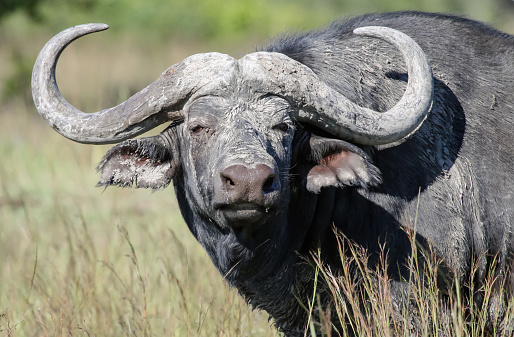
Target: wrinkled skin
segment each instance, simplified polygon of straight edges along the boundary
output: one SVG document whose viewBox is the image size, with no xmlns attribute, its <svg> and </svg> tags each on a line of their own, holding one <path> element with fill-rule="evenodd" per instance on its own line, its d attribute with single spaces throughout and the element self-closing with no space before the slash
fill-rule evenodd
<svg viewBox="0 0 514 337">
<path fill-rule="evenodd" d="M 221 273 L 226 274 L 241 259 L 253 257 L 255 250 L 261 249 L 266 250 L 270 242 L 276 241 L 285 235 L 283 227 L 271 225 L 286 222 L 289 199 L 289 178 L 287 170 L 291 163 L 291 150 L 294 132 L 294 124 L 288 114 L 288 103 L 276 97 L 254 97 L 248 101 L 239 99 L 236 95 L 228 98 L 216 97 L 203 97 L 192 102 L 188 109 L 187 117 L 178 137 L 181 145 L 181 155 L 185 161 L 192 164 L 184 173 L 184 181 L 191 186 L 190 190 L 185 188 L 187 205 L 193 204 L 197 206 L 193 213 L 194 223 L 206 228 L 192 228 L 211 255 L 219 264 Z M 275 176 L 267 191 L 262 193 L 251 191 L 233 196 L 227 190 L 226 183 L 220 174 L 227 166 L 241 164 L 252 166 L 267 165 L 275 171 Z M 213 228 L 223 236 L 211 247 L 212 235 L 203 236 L 201 232 L 209 233 Z M 267 119 L 260 118 L 260 111 L 266 111 Z M 259 270 L 248 270 L 247 273 L 259 275 Z M 265 243 L 271 236 L 276 238 Z M 218 243 L 226 241 L 226 245 Z"/>
<path fill-rule="evenodd" d="M 332 225 L 371 254 L 370 263 L 376 263 L 381 243 L 386 243 L 392 280 L 399 280 L 405 275 L 404 264 L 410 253 L 410 244 L 402 226 L 411 226 L 416 216 L 418 242 L 432 242 L 436 251 L 458 275 L 467 275 L 475 262 L 478 267 L 477 285 L 481 283 L 489 267 L 497 261 L 499 278 L 506 278 L 505 299 L 511 298 L 514 288 L 512 268 L 514 262 L 514 191 L 514 153 L 512 140 L 514 127 L 514 38 L 475 22 L 448 16 L 413 13 L 396 13 L 356 18 L 345 23 L 337 23 L 322 31 L 284 38 L 269 45 L 265 50 L 283 53 L 310 67 L 325 82 L 363 106 L 383 112 L 399 100 L 405 88 L 406 76 L 402 60 L 396 49 L 384 43 L 350 35 L 355 27 L 373 24 L 396 28 L 414 38 L 426 53 L 433 69 L 435 86 L 434 101 L 430 114 L 418 130 L 402 141 L 384 146 L 360 146 L 332 138 L 321 130 L 297 123 L 291 118 L 293 106 L 280 97 L 258 92 L 236 71 L 229 76 L 231 83 L 224 91 L 192 97 L 184 108 L 185 120 L 172 125 L 159 136 L 124 142 L 110 150 L 100 165 L 102 173 L 100 185 L 110 185 L 163 188 L 173 179 L 181 211 L 192 233 L 206 250 L 216 266 L 253 306 L 268 311 L 280 330 L 290 336 L 303 335 L 307 314 L 298 304 L 297 298 L 306 300 L 312 293 L 312 271 L 299 256 L 318 246 L 322 248 L 327 263 L 335 266 L 336 248 Z M 401 282 L 393 284 L 401 291 Z M 322 293 L 324 304 L 329 299 Z"/>
</svg>

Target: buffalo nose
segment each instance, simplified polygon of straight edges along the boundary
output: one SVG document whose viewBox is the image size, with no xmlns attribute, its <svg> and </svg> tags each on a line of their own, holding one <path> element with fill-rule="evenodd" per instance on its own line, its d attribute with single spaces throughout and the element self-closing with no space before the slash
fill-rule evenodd
<svg viewBox="0 0 514 337">
<path fill-rule="evenodd" d="M 265 194 L 272 192 L 278 189 L 278 183 L 275 179 L 276 177 L 274 169 L 264 164 L 259 164 L 252 168 L 242 165 L 235 165 L 229 166 L 222 170 L 220 174 L 222 185 L 229 197 L 230 201 L 262 202 Z"/>
</svg>

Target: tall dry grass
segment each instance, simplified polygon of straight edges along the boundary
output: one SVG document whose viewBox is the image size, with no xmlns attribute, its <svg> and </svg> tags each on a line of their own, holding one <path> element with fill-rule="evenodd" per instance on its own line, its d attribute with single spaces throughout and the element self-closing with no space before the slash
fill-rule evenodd
<svg viewBox="0 0 514 337">
<path fill-rule="evenodd" d="M 305 336 L 315 335 L 330 336 L 440 336 L 457 337 L 514 336 L 514 298 L 503 291 L 505 279 L 498 272 L 494 263 L 490 266 L 483 284 L 477 285 L 475 281 L 478 277 L 478 265 L 474 265 L 469 275 L 459 275 L 452 273 L 431 247 L 421 247 L 415 240 L 414 232 L 409 231 L 412 253 L 406 264 L 410 272 L 409 278 L 400 280 L 403 284 L 400 294 L 397 289 L 398 281 L 388 277 L 387 252 L 382 250 L 380 256 L 380 263 L 374 267 L 369 264 L 369 252 L 347 240 L 342 233 L 336 233 L 337 238 L 341 268 L 335 271 L 322 260 L 320 251 L 312 253 L 313 263 L 318 280 L 316 287 L 327 290 L 332 300 L 330 305 L 321 307 L 314 297 L 309 303 L 309 308 L 318 318 L 317 324 L 311 323 Z"/>
<path fill-rule="evenodd" d="M 228 287 L 182 221 L 171 188 L 160 192 L 112 188 L 105 190 L 94 187 L 97 178 L 94 168 L 106 149 L 74 144 L 56 134 L 34 116 L 33 108 L 18 102 L 9 107 L 13 112 L 0 114 L 0 152 L 2 159 L 0 172 L 0 336 L 272 336 L 274 332 L 265 314 L 251 311 L 237 293 Z"/>
</svg>

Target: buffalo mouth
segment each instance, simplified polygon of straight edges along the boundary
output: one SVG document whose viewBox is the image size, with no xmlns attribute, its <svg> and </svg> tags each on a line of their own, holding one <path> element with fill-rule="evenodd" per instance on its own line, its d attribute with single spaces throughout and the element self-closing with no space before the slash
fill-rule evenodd
<svg viewBox="0 0 514 337">
<path fill-rule="evenodd" d="M 223 216 L 229 226 L 233 228 L 255 228 L 273 213 L 271 208 L 256 204 L 250 203 L 241 203 L 237 204 L 228 204 L 218 205 L 215 207 Z"/>
</svg>

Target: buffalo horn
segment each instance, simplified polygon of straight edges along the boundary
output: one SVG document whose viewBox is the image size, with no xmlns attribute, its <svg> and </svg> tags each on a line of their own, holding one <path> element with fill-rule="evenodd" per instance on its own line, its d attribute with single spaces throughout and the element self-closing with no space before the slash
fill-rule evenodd
<svg viewBox="0 0 514 337">
<path fill-rule="evenodd" d="M 55 70 L 58 59 L 63 50 L 73 41 L 82 36 L 107 29 L 107 24 L 87 24 L 70 28 L 53 37 L 44 47 L 38 57 L 33 70 L 32 79 L 32 93 L 37 110 L 47 123 L 62 135 L 77 142 L 99 144 L 116 143 L 143 133 L 165 122 L 181 120 L 183 116 L 182 108 L 189 97 L 199 89 L 208 87 L 212 78 L 219 78 L 221 74 L 226 74 L 229 69 L 233 69 L 234 59 L 226 55 L 214 53 L 194 55 L 169 68 L 154 82 L 119 105 L 108 109 L 93 113 L 85 113 L 75 108 L 65 100 L 58 88 L 55 78 Z"/>
<path fill-rule="evenodd" d="M 401 52 L 406 63 L 408 72 L 408 83 L 403 96 L 397 104 L 386 112 L 377 112 L 357 105 L 319 79 L 310 68 L 280 53 L 259 52 L 247 55 L 240 61 L 247 70 L 247 76 L 252 76 L 258 81 L 264 83 L 270 92 L 289 99 L 298 109 L 295 116 L 298 121 L 307 123 L 317 126 L 339 138 L 365 145 L 376 145 L 387 144 L 398 141 L 411 133 L 423 122 L 432 104 L 433 88 L 433 78 L 431 68 L 427 58 L 418 44 L 405 34 L 393 29 L 385 27 L 363 27 L 355 30 L 355 34 L 379 38 L 391 43 Z"/>
</svg>

